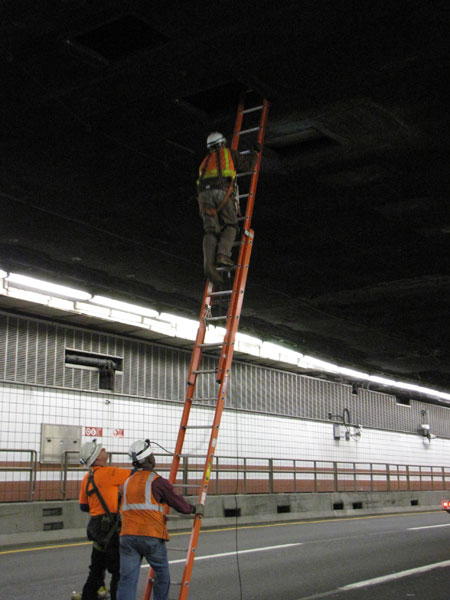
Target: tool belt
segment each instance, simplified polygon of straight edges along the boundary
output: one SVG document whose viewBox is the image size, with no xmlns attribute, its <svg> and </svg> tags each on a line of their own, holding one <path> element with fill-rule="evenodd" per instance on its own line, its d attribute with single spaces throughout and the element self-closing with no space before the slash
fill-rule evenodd
<svg viewBox="0 0 450 600">
<path fill-rule="evenodd" d="M 94 547 L 101 552 L 105 552 L 109 543 L 116 532 L 119 532 L 121 527 L 121 519 L 119 513 L 111 513 L 106 503 L 95 482 L 94 477 L 93 469 L 90 469 L 86 486 L 86 495 L 89 496 L 96 494 L 106 514 L 91 517 L 87 529 L 87 536 L 89 540 L 93 542 Z M 93 489 L 88 489 L 91 484 Z M 118 503 L 120 506 L 120 496 Z"/>
<path fill-rule="evenodd" d="M 110 513 L 108 516 L 107 514 L 91 517 L 87 527 L 87 536 L 89 540 L 93 542 L 94 547 L 98 550 L 104 552 L 106 550 L 111 539 L 116 532 L 120 531 L 121 522 L 120 515 L 115 513 Z"/>
<path fill-rule="evenodd" d="M 227 189 L 224 197 L 218 206 L 214 207 L 207 205 L 201 203 L 199 195 L 198 196 L 199 210 L 201 215 L 205 214 L 209 216 L 214 217 L 218 215 L 228 201 L 233 191 L 234 185 L 234 180 L 231 180 Z M 212 187 L 209 189 L 223 189 L 223 186 L 211 184 Z M 202 186 L 203 189 L 201 191 L 207 191 L 208 188 L 205 188 L 204 184 Z M 198 193 L 200 194 L 200 189 Z"/>
</svg>

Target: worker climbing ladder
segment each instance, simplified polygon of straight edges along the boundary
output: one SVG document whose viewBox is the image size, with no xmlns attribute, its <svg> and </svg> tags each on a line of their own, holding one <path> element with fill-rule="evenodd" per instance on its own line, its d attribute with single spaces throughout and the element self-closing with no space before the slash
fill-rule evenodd
<svg viewBox="0 0 450 600">
<path fill-rule="evenodd" d="M 198 503 L 205 504 L 207 496 L 214 457 L 231 369 L 236 334 L 238 329 L 245 290 L 254 236 L 251 224 L 256 190 L 260 167 L 261 151 L 252 172 L 238 174 L 237 177 L 251 177 L 248 192 L 239 195 L 239 200 L 246 199 L 246 213 L 239 219 L 243 230 L 239 246 L 239 257 L 235 266 L 218 268 L 230 275 L 234 272 L 234 280 L 231 289 L 215 291 L 213 283 L 207 280 L 203 297 L 197 334 L 194 344 L 188 376 L 186 396 L 169 478 L 170 482 L 175 484 L 181 458 L 188 457 L 182 452 L 186 434 L 189 429 L 209 428 L 211 432 L 198 499 Z M 247 93 L 242 95 L 238 107 L 231 146 L 232 150 L 238 150 L 241 136 L 254 136 L 262 149 L 270 102 L 264 99 L 261 105 L 246 109 L 245 102 L 248 97 Z M 189 417 L 192 405 L 201 404 L 201 398 L 197 403 L 194 397 L 198 378 L 210 375 L 215 372 L 218 389 L 214 418 L 211 426 L 197 425 L 188 425 Z M 201 525 L 202 515 L 195 515 L 182 580 L 177 584 L 173 581 L 171 586 L 180 585 L 178 600 L 186 600 L 189 592 L 191 577 Z M 205 343 L 208 324 L 225 320 L 225 333 L 222 342 Z M 217 367 L 213 369 L 201 369 L 203 351 L 220 350 Z M 220 305 L 225 297 L 229 300 L 227 314 L 212 316 L 212 307 L 215 300 Z M 250 114 L 254 119 L 255 113 L 260 115 L 259 125 L 242 129 L 245 118 Z M 151 570 L 144 595 L 143 600 L 150 600 L 153 583 L 153 570 Z"/>
</svg>

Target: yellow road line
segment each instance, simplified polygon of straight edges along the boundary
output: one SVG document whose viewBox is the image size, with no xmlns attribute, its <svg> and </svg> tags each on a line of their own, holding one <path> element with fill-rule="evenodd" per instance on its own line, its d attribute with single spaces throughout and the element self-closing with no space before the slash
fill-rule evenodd
<svg viewBox="0 0 450 600">
<path fill-rule="evenodd" d="M 236 530 L 276 527 L 285 527 L 295 525 L 305 525 L 329 522 L 339 522 L 351 520 L 365 520 L 370 519 L 394 517 L 436 513 L 438 511 L 419 511 L 412 513 L 400 513 L 373 515 L 354 517 L 325 518 L 314 520 L 291 521 L 272 523 L 249 525 L 228 526 L 220 528 L 203 529 L 200 533 L 203 534 Z M 44 546 L 2 551 L 0 551 L 0 555 L 43 550 L 90 545 L 91 542 L 77 542 L 72 543 Z M 171 537 L 192 534 L 188 531 L 186 532 L 175 532 L 169 533 Z"/>
</svg>

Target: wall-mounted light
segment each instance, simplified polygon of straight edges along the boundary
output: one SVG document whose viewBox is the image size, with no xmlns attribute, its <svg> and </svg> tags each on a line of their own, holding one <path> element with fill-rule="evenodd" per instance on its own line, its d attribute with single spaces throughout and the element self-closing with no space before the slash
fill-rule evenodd
<svg viewBox="0 0 450 600">
<path fill-rule="evenodd" d="M 328 420 L 334 420 L 333 427 L 333 437 L 336 441 L 342 439 L 342 432 L 344 429 L 344 437 L 346 441 L 352 440 L 358 441 L 361 437 L 362 425 L 351 423 L 349 408 L 344 408 L 342 414 L 334 414 L 330 412 L 328 414 Z"/>
<path fill-rule="evenodd" d="M 428 410 L 424 409 L 421 410 L 422 419 L 422 423 L 419 425 L 418 432 L 422 434 L 424 438 L 428 440 L 428 444 L 432 439 L 436 438 L 436 435 L 432 434 L 430 428 L 431 430 L 430 425 L 428 422 Z"/>
</svg>

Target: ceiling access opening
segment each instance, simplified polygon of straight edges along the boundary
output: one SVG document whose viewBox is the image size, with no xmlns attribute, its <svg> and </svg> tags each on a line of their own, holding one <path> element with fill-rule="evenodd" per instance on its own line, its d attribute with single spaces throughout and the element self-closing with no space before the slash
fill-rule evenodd
<svg viewBox="0 0 450 600">
<path fill-rule="evenodd" d="M 178 102 L 194 108 L 205 113 L 209 116 L 213 116 L 219 112 L 234 116 L 238 104 L 239 98 L 242 92 L 247 91 L 248 87 L 237 81 L 230 81 L 214 87 L 206 89 L 196 93 L 179 98 Z M 247 98 L 246 102 L 250 105 L 251 99 Z M 262 99 L 259 96 L 259 101 Z"/>
<path fill-rule="evenodd" d="M 341 145 L 338 141 L 312 126 L 308 126 L 299 130 L 283 133 L 266 140 L 266 145 L 281 155 L 286 156 L 302 153 L 309 153 L 337 147 Z"/>
<path fill-rule="evenodd" d="M 103 24 L 96 28 L 81 34 L 73 38 L 74 42 L 102 56 L 109 61 L 118 61 L 138 52 L 157 48 L 165 44 L 169 38 L 153 28 L 146 22 L 130 14 L 108 22 Z"/>
</svg>

